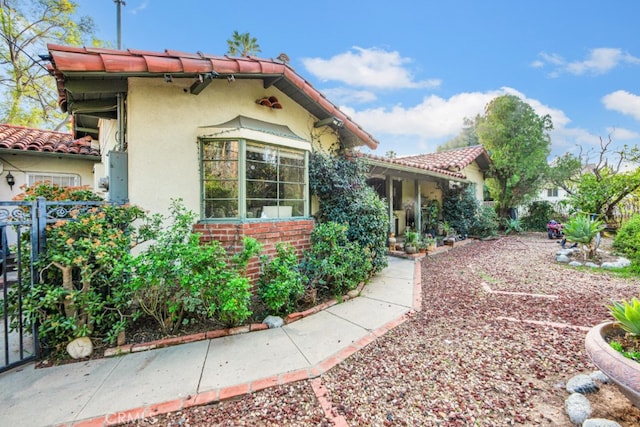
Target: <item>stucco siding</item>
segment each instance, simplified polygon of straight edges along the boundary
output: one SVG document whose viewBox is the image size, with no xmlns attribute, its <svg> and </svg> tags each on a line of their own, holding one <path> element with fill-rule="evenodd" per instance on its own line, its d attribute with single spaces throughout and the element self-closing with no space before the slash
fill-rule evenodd
<svg viewBox="0 0 640 427">
<path fill-rule="evenodd" d="M 129 91 L 127 101 L 128 156 L 129 168 L 129 201 L 153 212 L 165 213 L 172 198 L 182 198 L 186 207 L 200 213 L 200 181 L 198 143 L 198 132 L 201 127 L 221 124 L 241 115 L 267 122 L 288 126 L 295 134 L 308 141 L 316 140 L 318 146 L 328 146 L 330 139 L 313 128 L 314 118 L 298 104 L 292 101 L 276 89 L 264 89 L 260 80 L 237 80 L 231 83 L 224 80 L 215 81 L 197 96 L 190 94 L 189 89 L 193 79 L 176 79 L 171 83 L 166 83 L 163 79 L 131 78 L 129 82 Z M 283 108 L 278 110 L 259 105 L 254 101 L 266 95 L 277 97 Z"/>
<path fill-rule="evenodd" d="M 15 196 L 23 192 L 22 186 L 27 183 L 27 174 L 71 174 L 79 176 L 79 185 L 87 185 L 93 188 L 93 171 L 94 161 L 81 159 L 74 159 L 67 156 L 56 157 L 55 155 L 43 156 L 45 155 L 21 154 L 3 154 L 0 157 L 3 161 L 4 169 L 3 180 L 0 184 L 0 200 L 10 200 Z M 15 179 L 15 184 L 11 191 L 6 182 L 6 175 L 9 170 Z"/>
<path fill-rule="evenodd" d="M 483 173 L 478 166 L 478 165 L 475 161 L 461 171 L 466 175 L 469 182 L 475 184 L 475 193 L 476 199 L 480 201 L 484 201 L 484 193 L 483 189 L 484 185 L 484 180 Z"/>
</svg>

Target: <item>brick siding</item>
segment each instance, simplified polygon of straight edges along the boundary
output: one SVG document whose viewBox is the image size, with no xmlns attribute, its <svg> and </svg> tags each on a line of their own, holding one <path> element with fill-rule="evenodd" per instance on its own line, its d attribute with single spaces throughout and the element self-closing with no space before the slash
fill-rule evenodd
<svg viewBox="0 0 640 427">
<path fill-rule="evenodd" d="M 199 223 L 194 226 L 194 231 L 201 234 L 200 242 L 204 243 L 215 240 L 219 241 L 229 254 L 238 253 L 242 248 L 242 240 L 245 236 L 254 238 L 263 245 L 262 254 L 271 257 L 276 253 L 276 243 L 287 242 L 294 246 L 299 257 L 310 248 L 310 236 L 314 226 L 314 219 L 296 219 L 294 220 L 256 221 L 237 223 Z M 250 260 L 247 270 L 247 275 L 253 282 L 259 275 L 259 261 L 257 257 Z"/>
</svg>

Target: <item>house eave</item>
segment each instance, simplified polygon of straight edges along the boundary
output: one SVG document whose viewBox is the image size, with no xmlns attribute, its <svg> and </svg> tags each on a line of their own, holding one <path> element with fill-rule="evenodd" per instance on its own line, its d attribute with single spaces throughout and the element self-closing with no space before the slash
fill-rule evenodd
<svg viewBox="0 0 640 427">
<path fill-rule="evenodd" d="M 101 157 L 95 155 L 77 154 L 48 151 L 43 152 L 31 150 L 20 150 L 12 149 L 0 148 L 0 155 L 23 155 L 35 157 L 50 158 L 61 158 L 77 160 L 83 160 L 90 161 L 98 163 L 101 162 Z"/>
<path fill-rule="evenodd" d="M 149 52 L 130 49 L 126 51 L 98 48 L 80 48 L 50 44 L 48 48 L 52 61 L 48 68 L 50 72 L 57 80 L 60 106 L 63 111 L 78 114 L 99 116 L 109 113 L 99 106 L 84 105 L 85 111 L 77 111 L 77 102 L 97 100 L 112 104 L 118 93 L 125 93 L 127 84 L 122 81 L 132 77 L 163 78 L 168 74 L 172 78 L 198 78 L 202 75 L 215 75 L 217 79 L 248 79 L 261 80 L 264 88 L 275 87 L 305 109 L 318 120 L 335 117 L 344 123 L 343 127 L 334 129 L 345 147 L 353 147 L 365 145 L 374 150 L 379 144 L 377 140 L 358 125 L 319 92 L 307 81 L 300 76 L 287 64 L 280 61 L 263 59 L 252 57 L 239 57 L 217 56 L 200 53 L 192 54 L 167 50 L 163 52 Z M 105 88 L 104 93 L 90 87 L 90 80 L 94 80 L 94 84 Z M 77 92 L 83 88 L 87 88 L 85 92 Z"/>
<path fill-rule="evenodd" d="M 469 180 L 464 178 L 443 174 L 413 166 L 395 164 L 368 158 L 365 160 L 370 167 L 369 173 L 375 175 L 393 175 L 402 178 L 415 179 L 416 176 L 434 178 L 442 180 L 466 183 L 470 182 Z"/>
</svg>

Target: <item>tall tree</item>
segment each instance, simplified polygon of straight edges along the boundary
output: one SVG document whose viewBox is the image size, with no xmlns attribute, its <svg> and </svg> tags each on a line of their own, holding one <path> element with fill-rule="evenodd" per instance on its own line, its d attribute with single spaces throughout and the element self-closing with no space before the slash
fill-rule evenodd
<svg viewBox="0 0 640 427">
<path fill-rule="evenodd" d="M 262 52 L 256 38 L 250 36 L 249 32 L 243 33 L 239 33 L 238 31 L 234 31 L 231 39 L 227 40 L 228 45 L 228 49 L 227 54 L 233 56 L 246 56 Z"/>
<path fill-rule="evenodd" d="M 485 113 L 478 121 L 477 133 L 480 141 L 489 152 L 492 162 L 487 183 L 492 196 L 497 202 L 497 211 L 500 217 L 507 217 L 510 208 L 514 208 L 524 203 L 536 194 L 544 182 L 544 177 L 548 168 L 547 157 L 550 152 L 550 137 L 548 132 L 553 128 L 550 115 L 538 116 L 531 106 L 516 96 L 512 95 L 504 95 L 494 99 L 486 106 Z"/>
<path fill-rule="evenodd" d="M 42 126 L 55 127 L 64 122 L 65 118 L 58 108 L 55 81 L 48 73 L 39 55 L 47 52 L 46 44 L 50 42 L 77 46 L 90 37 L 93 44 L 99 44 L 93 37 L 94 27 L 91 17 L 76 17 L 77 3 L 70 0 L 3 0 L 0 10 L 0 94 L 2 101 L 0 105 L 0 120 L 5 123 L 36 127 Z"/>
<path fill-rule="evenodd" d="M 556 159 L 550 169 L 549 178 L 550 182 L 564 189 L 568 194 L 569 203 L 573 209 L 586 213 L 599 215 L 607 222 L 611 224 L 615 223 L 614 215 L 616 208 L 626 197 L 640 189 L 640 148 L 636 146 L 630 147 L 625 145 L 618 151 L 612 150 L 612 140 L 610 135 L 606 142 L 600 137 L 600 151 L 596 154 L 597 159 L 591 162 L 588 156 L 581 151 L 578 155 L 566 154 Z"/>
<path fill-rule="evenodd" d="M 479 141 L 477 133 L 477 125 L 480 119 L 480 116 L 476 116 L 474 120 L 466 117 L 463 120 L 463 127 L 461 131 L 457 136 L 441 145 L 437 147 L 437 152 L 447 151 L 448 150 L 478 145 Z"/>
</svg>

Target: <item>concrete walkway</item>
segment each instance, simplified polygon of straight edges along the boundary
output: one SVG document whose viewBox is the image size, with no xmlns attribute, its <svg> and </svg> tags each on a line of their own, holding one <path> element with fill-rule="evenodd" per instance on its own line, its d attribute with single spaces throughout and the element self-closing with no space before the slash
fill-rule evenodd
<svg viewBox="0 0 640 427">
<path fill-rule="evenodd" d="M 210 403 L 285 383 L 318 377 L 392 328 L 404 322 L 413 311 L 420 309 L 420 264 L 418 260 L 389 257 L 389 266 L 371 280 L 364 288 L 360 296 L 278 328 L 252 332 L 101 359 L 35 370 L 34 363 L 0 374 L 0 426 L 67 426 L 82 427 L 111 425 L 157 414 L 175 411 L 191 406 Z"/>
</svg>

